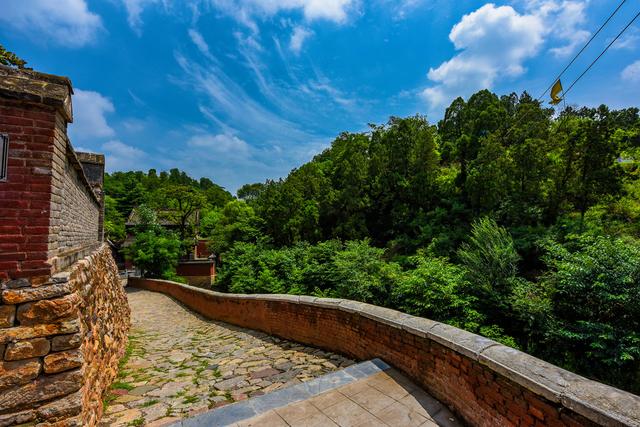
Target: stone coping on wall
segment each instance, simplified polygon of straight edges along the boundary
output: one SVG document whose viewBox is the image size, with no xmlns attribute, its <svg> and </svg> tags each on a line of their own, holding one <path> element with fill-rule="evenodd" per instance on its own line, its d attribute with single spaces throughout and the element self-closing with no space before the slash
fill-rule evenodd
<svg viewBox="0 0 640 427">
<path fill-rule="evenodd" d="M 30 102 L 47 105 L 58 109 L 69 123 L 73 121 L 71 98 L 73 91 L 71 81 L 66 77 L 58 76 L 25 69 L 17 69 L 0 65 L 0 96 L 11 99 Z"/>
<path fill-rule="evenodd" d="M 578 414 L 598 425 L 623 425 L 640 426 L 640 397 L 624 391 L 586 378 L 558 367 L 520 351 L 486 338 L 443 323 L 413 316 L 390 309 L 350 300 L 306 296 L 271 294 L 226 294 L 168 281 L 131 278 L 129 285 L 164 292 L 189 306 L 189 302 L 183 301 L 175 293 L 198 294 L 205 298 L 235 302 L 263 301 L 315 307 L 354 314 L 437 343 L 488 368 L 499 376 L 504 377 L 536 395 Z M 227 315 L 223 321 L 234 323 Z M 255 325 L 254 329 L 260 329 L 260 325 Z M 197 307 L 189 307 L 197 311 Z M 273 331 L 261 329 L 269 333 Z"/>
</svg>

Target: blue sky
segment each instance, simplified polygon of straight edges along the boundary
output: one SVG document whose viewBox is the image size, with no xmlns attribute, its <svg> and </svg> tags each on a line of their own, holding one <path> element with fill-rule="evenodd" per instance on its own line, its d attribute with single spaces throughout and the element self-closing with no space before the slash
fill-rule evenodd
<svg viewBox="0 0 640 427">
<path fill-rule="evenodd" d="M 425 115 L 436 123 L 451 100 L 486 87 L 500 94 L 527 90 L 537 97 L 619 2 L 609 0 L 519 0 L 490 3 L 466 0 L 240 0 L 3 0 L 0 6 L 0 44 L 24 57 L 35 70 L 71 77 L 75 87 L 74 104 L 75 122 L 68 128 L 75 148 L 106 153 L 109 171 L 181 168 L 195 177 L 206 176 L 232 191 L 246 183 L 281 177 L 329 145 L 341 131 L 365 131 L 368 123 L 383 123 L 391 116 Z M 640 26 L 632 27 L 568 96 L 568 103 L 582 105 L 637 106 L 640 98 Z M 640 8 L 638 1 L 630 0 L 562 79 L 568 85 Z"/>
</svg>

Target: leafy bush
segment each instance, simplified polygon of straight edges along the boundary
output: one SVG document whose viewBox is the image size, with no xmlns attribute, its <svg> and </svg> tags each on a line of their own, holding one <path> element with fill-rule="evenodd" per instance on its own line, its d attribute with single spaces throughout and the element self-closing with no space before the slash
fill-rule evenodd
<svg viewBox="0 0 640 427">
<path fill-rule="evenodd" d="M 550 270 L 544 277 L 544 282 L 554 291 L 553 308 L 555 319 L 554 327 L 549 331 L 553 351 L 547 356 L 587 376 L 592 376 L 617 384 L 623 384 L 633 391 L 640 392 L 640 241 L 599 237 L 587 237 L 577 241 L 577 250 L 571 251 L 558 244 L 549 245 L 546 260 Z"/>
</svg>

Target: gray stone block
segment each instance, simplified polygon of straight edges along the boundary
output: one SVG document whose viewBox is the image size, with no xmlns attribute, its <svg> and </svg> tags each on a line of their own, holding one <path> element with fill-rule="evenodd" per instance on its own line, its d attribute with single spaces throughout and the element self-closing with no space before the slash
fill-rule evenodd
<svg viewBox="0 0 640 427">
<path fill-rule="evenodd" d="M 426 336 L 444 346 L 453 350 L 474 360 L 478 360 L 480 353 L 493 346 L 500 344 L 492 340 L 463 330 L 449 325 L 441 323 L 433 326 L 427 333 Z"/>
<path fill-rule="evenodd" d="M 633 395 L 610 386 L 590 380 L 580 376 L 572 374 L 573 375 L 565 377 L 567 384 L 561 398 L 562 405 L 602 425 L 640 426 L 640 396 Z"/>
<path fill-rule="evenodd" d="M 356 378 L 343 370 L 324 375 L 309 382 L 303 383 L 299 385 L 304 387 L 311 397 L 350 383 L 356 381 Z"/>
<path fill-rule="evenodd" d="M 257 415 L 251 404 L 246 401 L 245 401 L 223 407 L 216 410 L 204 413 L 194 417 L 185 419 L 178 423 L 173 424 L 173 426 L 196 427 L 222 427 L 231 425 L 241 420 L 253 417 L 253 416 Z"/>
<path fill-rule="evenodd" d="M 347 367 L 343 371 L 357 379 L 361 379 L 377 373 L 381 372 L 390 368 L 387 364 L 381 361 L 377 358 L 378 364 L 371 361 L 364 362 L 354 365 Z M 384 363 L 384 364 L 379 363 L 380 362 Z"/>
<path fill-rule="evenodd" d="M 363 304 L 362 310 L 359 312 L 362 316 L 396 328 L 401 329 L 403 322 L 412 316 L 400 312 L 395 310 L 368 304 Z"/>
<path fill-rule="evenodd" d="M 536 394 L 540 395 L 553 402 L 560 402 L 560 398 L 568 383 L 565 378 L 574 374 L 515 349 L 502 345 L 496 345 L 486 348 L 479 356 L 479 362 L 499 374 L 526 388 Z"/>
<path fill-rule="evenodd" d="M 402 329 L 419 336 L 425 338 L 430 330 L 435 326 L 441 323 L 429 319 L 411 316 L 404 320 L 402 325 Z"/>
</svg>

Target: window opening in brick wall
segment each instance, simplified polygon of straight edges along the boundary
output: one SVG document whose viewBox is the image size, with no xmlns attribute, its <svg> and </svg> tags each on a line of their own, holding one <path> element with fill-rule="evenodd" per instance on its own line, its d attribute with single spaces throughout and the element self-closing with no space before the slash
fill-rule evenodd
<svg viewBox="0 0 640 427">
<path fill-rule="evenodd" d="M 9 138 L 7 134 L 0 134 L 0 182 L 3 182 L 7 180 L 8 168 L 8 158 Z"/>
</svg>

